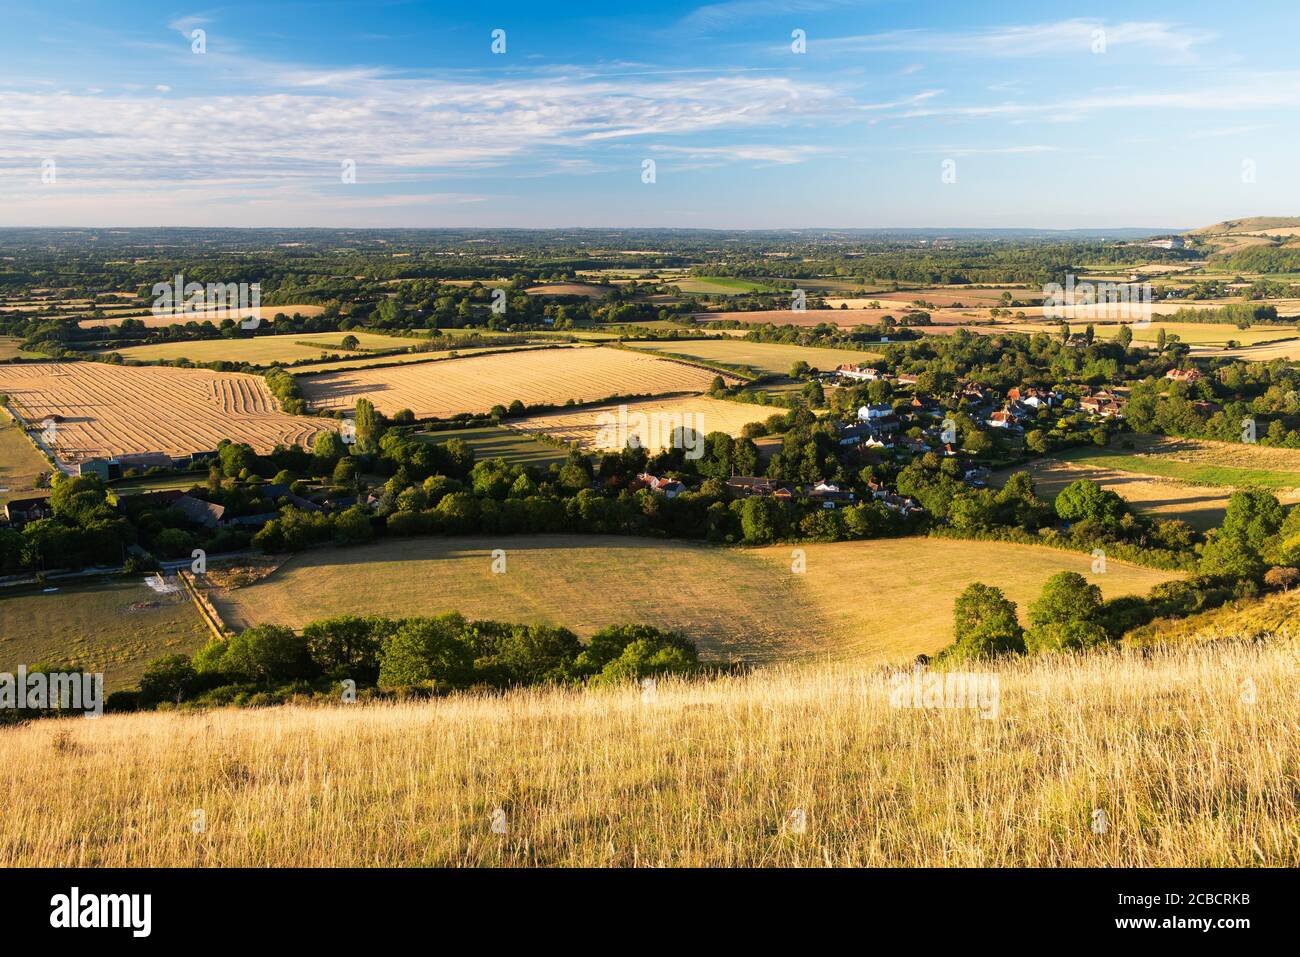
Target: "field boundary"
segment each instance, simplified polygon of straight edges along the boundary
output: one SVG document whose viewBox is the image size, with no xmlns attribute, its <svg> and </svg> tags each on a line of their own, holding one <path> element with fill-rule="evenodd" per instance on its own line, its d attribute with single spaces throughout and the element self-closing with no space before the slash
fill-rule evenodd
<svg viewBox="0 0 1300 957">
<path fill-rule="evenodd" d="M 205 625 L 217 640 L 225 641 L 228 630 L 217 609 L 206 596 L 200 593 L 190 574 L 182 569 L 177 571 L 177 576 L 185 592 L 197 609 Z"/>
</svg>

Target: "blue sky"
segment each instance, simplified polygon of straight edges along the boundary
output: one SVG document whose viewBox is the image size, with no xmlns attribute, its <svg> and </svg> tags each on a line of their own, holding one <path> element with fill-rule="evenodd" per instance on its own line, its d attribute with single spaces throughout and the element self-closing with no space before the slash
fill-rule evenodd
<svg viewBox="0 0 1300 957">
<path fill-rule="evenodd" d="M 1244 215 L 1300 213 L 1300 179 L 1295 175 L 1300 115 L 1300 68 L 1293 65 L 1300 5 L 1290 3 L 953 3 L 739 0 L 717 3 L 493 3 L 383 2 L 218 3 L 200 8 L 138 0 L 129 3 L 3 1 L 0 40 L 0 225 L 950 227 L 1193 227 Z M 505 30 L 505 52 L 492 52 L 492 31 Z M 792 50 L 794 31 L 804 31 L 806 52 Z M 205 52 L 194 52 L 194 30 L 203 30 Z M 654 183 L 643 182 L 646 161 L 654 161 Z"/>
</svg>

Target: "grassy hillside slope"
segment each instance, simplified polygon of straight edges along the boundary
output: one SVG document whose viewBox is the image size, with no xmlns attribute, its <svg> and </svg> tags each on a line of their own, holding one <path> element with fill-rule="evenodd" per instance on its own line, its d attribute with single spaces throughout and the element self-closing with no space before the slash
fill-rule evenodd
<svg viewBox="0 0 1300 957">
<path fill-rule="evenodd" d="M 924 710 L 891 706 L 889 673 L 846 664 L 778 668 L 705 683 L 661 682 L 655 690 L 547 691 L 416 703 L 113 716 L 35 722 L 0 733 L 0 762 L 77 786 L 34 789 L 22 774 L 0 780 L 0 866 L 756 865 L 857 866 L 1300 866 L 1300 821 L 1295 740 L 1295 644 L 1189 646 L 1170 653 L 1032 659 L 996 666 L 999 692 L 993 717 L 958 708 Z"/>
</svg>

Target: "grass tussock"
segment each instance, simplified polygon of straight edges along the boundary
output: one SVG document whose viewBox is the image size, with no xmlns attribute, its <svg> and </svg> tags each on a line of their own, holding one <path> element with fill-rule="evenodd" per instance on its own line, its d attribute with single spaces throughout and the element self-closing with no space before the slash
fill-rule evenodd
<svg viewBox="0 0 1300 957">
<path fill-rule="evenodd" d="M 1294 866 L 1300 863 L 1296 642 L 1277 641 L 1020 661 L 996 666 L 1000 695 L 995 719 L 967 709 L 912 710 L 890 706 L 890 672 L 842 663 L 788 666 L 702 683 L 660 682 L 652 697 L 637 688 L 591 691 L 540 690 L 389 705 L 148 714 L 38 722 L 0 732 L 0 761 L 38 774 L 8 774 L 1 786 L 0 865 L 147 866 L 421 865 Z"/>
</svg>

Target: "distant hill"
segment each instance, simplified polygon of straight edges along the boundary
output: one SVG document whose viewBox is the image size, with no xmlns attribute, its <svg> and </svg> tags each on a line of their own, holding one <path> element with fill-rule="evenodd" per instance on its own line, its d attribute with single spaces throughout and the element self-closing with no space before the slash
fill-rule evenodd
<svg viewBox="0 0 1300 957">
<path fill-rule="evenodd" d="M 1190 231 L 1186 235 L 1193 236 L 1238 235 L 1267 233 L 1275 229 L 1286 230 L 1300 230 L 1300 217 L 1258 216 L 1225 221 Z"/>
</svg>

